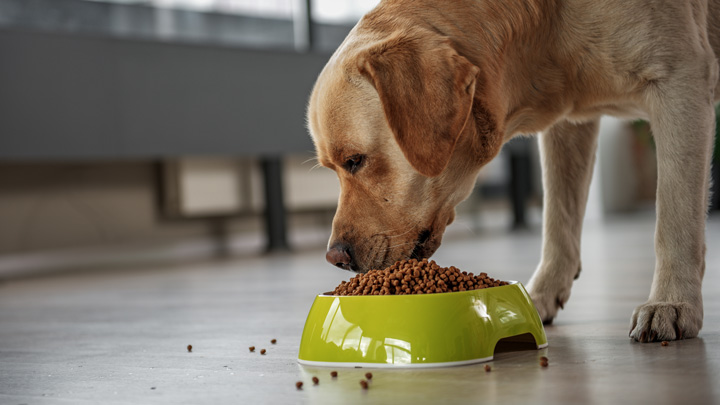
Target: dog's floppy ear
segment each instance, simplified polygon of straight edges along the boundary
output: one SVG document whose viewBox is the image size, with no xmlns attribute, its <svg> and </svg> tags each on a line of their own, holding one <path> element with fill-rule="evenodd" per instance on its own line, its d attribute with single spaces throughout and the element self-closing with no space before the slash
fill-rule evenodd
<svg viewBox="0 0 720 405">
<path fill-rule="evenodd" d="M 388 39 L 382 43 L 367 50 L 359 60 L 359 72 L 370 80 L 379 94 L 387 121 L 405 157 L 414 168 L 423 175 L 432 177 L 440 174 L 449 162 L 457 141 L 468 120 L 472 107 L 477 75 L 479 69 L 453 49 L 448 38 L 436 35 L 399 35 Z"/>
</svg>

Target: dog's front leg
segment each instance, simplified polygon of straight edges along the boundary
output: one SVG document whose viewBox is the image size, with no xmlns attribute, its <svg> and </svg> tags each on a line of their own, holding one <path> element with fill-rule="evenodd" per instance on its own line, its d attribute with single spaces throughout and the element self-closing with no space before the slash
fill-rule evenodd
<svg viewBox="0 0 720 405">
<path fill-rule="evenodd" d="M 651 123 L 657 147 L 658 165 L 658 184 L 656 200 L 655 271 L 649 298 L 646 303 L 636 308 L 632 316 L 630 337 L 637 341 L 645 342 L 696 337 L 702 326 L 703 312 L 701 285 L 705 267 L 705 223 L 708 198 L 710 158 L 714 128 L 714 111 L 712 97 L 713 82 L 708 80 L 717 74 L 707 74 L 697 72 L 679 73 L 684 82 L 658 84 L 651 93 L 652 109 Z M 702 68 L 702 62 L 692 66 Z"/>
<path fill-rule="evenodd" d="M 582 225 L 597 147 L 598 119 L 584 124 L 574 124 L 566 121 L 558 123 L 539 136 L 544 188 L 543 239 L 541 261 L 528 285 L 529 292 L 543 322 L 549 323 L 569 298 L 573 280 L 578 277 L 581 268 L 580 253 L 580 244 Z"/>
</svg>

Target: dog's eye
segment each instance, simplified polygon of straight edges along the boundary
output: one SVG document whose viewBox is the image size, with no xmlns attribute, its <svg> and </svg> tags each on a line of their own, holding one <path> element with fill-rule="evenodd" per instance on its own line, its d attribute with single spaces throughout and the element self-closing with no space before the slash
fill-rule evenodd
<svg viewBox="0 0 720 405">
<path fill-rule="evenodd" d="M 363 164 L 365 159 L 364 155 L 357 154 L 350 157 L 343 163 L 343 168 L 351 174 L 354 174 Z"/>
</svg>

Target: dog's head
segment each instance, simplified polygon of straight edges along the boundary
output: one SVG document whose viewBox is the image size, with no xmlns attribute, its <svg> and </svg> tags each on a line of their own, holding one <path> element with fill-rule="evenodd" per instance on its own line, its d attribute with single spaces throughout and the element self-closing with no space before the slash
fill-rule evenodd
<svg viewBox="0 0 720 405">
<path fill-rule="evenodd" d="M 417 29 L 375 40 L 352 32 L 320 74 L 311 96 L 308 111 L 308 122 L 320 164 L 335 171 L 340 179 L 341 193 L 327 252 L 327 260 L 341 268 L 362 272 L 387 266 L 401 259 L 430 257 L 439 247 L 445 227 L 454 220 L 456 206 L 471 193 L 479 168 L 497 154 L 503 142 L 499 115 L 487 100 L 488 80 L 478 67 L 456 52 L 450 40 L 438 34 Z"/>
</svg>

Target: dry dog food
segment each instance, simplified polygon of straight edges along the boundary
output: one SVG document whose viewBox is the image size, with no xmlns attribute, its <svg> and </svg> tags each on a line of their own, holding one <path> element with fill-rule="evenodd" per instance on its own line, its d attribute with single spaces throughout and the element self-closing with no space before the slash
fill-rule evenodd
<svg viewBox="0 0 720 405">
<path fill-rule="evenodd" d="M 669 344 L 669 342 L 667 341 L 662 341 L 661 344 L 663 346 L 668 346 Z"/>
<path fill-rule="evenodd" d="M 368 389 L 368 382 L 365 380 L 361 380 L 360 383 L 361 387 L 364 389 Z"/>
<path fill-rule="evenodd" d="M 330 374 L 332 378 L 336 378 L 338 375 L 337 371 L 332 371 Z"/>
<path fill-rule="evenodd" d="M 295 385 L 298 390 L 302 389 L 303 383 L 302 381 L 297 381 Z"/>
<path fill-rule="evenodd" d="M 372 373 L 369 372 L 365 374 L 365 376 L 367 380 L 371 380 L 373 376 Z"/>
<path fill-rule="evenodd" d="M 187 347 L 187 351 L 190 352 L 192 352 L 192 345 L 188 345 Z"/>
<path fill-rule="evenodd" d="M 486 365 L 485 364 L 484 369 L 486 372 L 490 372 L 491 371 L 491 367 L 490 365 Z"/>
<path fill-rule="evenodd" d="M 261 349 L 260 352 L 261 355 L 263 355 L 267 352 L 266 351 L 265 349 Z"/>
<path fill-rule="evenodd" d="M 472 290 L 507 285 L 507 282 L 495 280 L 484 273 L 477 275 L 460 270 L 453 266 L 445 268 L 438 265 L 433 261 L 412 259 L 397 262 L 384 270 L 372 270 L 364 274 L 359 274 L 348 281 L 344 281 L 332 291 L 332 295 L 350 296 L 355 295 L 395 295 L 439 293 Z"/>
<path fill-rule="evenodd" d="M 312 380 L 314 384 L 314 385 L 318 385 L 319 384 L 319 380 L 318 377 L 314 376 L 313 375 Z"/>
<path fill-rule="evenodd" d="M 250 346 L 249 349 L 250 352 L 254 352 L 255 350 L 255 346 Z"/>
<path fill-rule="evenodd" d="M 272 339 L 271 342 L 272 344 L 276 344 L 277 340 L 276 339 Z"/>
<path fill-rule="evenodd" d="M 548 367 L 549 363 L 549 359 L 547 357 L 543 356 L 540 359 L 540 365 L 543 367 Z"/>
</svg>

